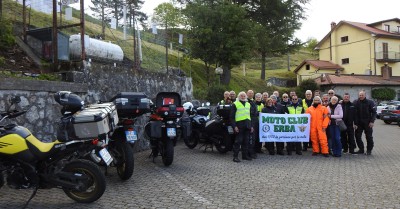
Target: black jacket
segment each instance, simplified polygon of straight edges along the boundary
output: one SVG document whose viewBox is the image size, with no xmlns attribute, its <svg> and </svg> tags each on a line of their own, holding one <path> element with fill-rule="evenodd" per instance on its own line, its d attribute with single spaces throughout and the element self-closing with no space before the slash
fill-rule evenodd
<svg viewBox="0 0 400 209">
<path fill-rule="evenodd" d="M 236 122 L 235 118 L 237 109 L 235 104 L 234 102 L 231 106 L 230 119 L 231 124 L 233 128 L 237 127 L 241 129 L 242 128 L 246 128 L 250 129 L 252 127 L 251 120 L 244 120 Z M 246 102 L 239 101 L 244 105 L 245 105 Z"/>
<path fill-rule="evenodd" d="M 355 125 L 359 125 L 362 123 L 372 123 L 375 121 L 377 113 L 376 112 L 376 108 L 374 103 L 372 100 L 364 99 L 365 100 L 360 100 L 358 99 L 353 102 L 355 109 L 355 114 L 354 121 Z"/>
<path fill-rule="evenodd" d="M 355 120 L 355 107 L 353 103 L 349 101 L 350 102 L 343 102 L 341 103 L 343 112 L 343 120 L 347 126 L 352 126 Z"/>
<path fill-rule="evenodd" d="M 266 106 L 262 109 L 262 113 L 279 114 L 278 110 L 277 110 L 276 106 L 272 105 L 274 106 Z"/>
</svg>

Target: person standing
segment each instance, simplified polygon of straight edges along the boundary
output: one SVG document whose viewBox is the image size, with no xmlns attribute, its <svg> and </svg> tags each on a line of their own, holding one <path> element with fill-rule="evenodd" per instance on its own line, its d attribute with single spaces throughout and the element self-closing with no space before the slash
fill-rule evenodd
<svg viewBox="0 0 400 209">
<path fill-rule="evenodd" d="M 269 96 L 268 92 L 263 92 L 262 95 L 262 101 L 265 107 L 266 103 L 266 102 L 269 97 Z"/>
<path fill-rule="evenodd" d="M 366 137 L 367 145 L 367 150 L 366 154 L 371 155 L 374 144 L 373 138 L 372 133 L 373 135 L 373 130 L 374 122 L 376 118 L 376 110 L 374 102 L 372 100 L 366 99 L 365 91 L 360 91 L 358 100 L 354 100 L 355 114 L 355 122 L 356 128 L 355 132 L 356 142 L 359 149 L 356 154 L 364 154 L 364 144 L 362 140 L 362 133 L 364 132 Z"/>
<path fill-rule="evenodd" d="M 253 98 L 254 98 L 254 91 L 252 90 L 248 90 L 247 93 L 248 102 L 250 103 L 251 107 L 250 111 L 251 119 L 251 126 L 253 129 L 254 130 L 257 128 L 257 124 L 259 123 L 258 119 L 258 115 L 257 106 Z M 257 157 L 257 155 L 255 149 L 256 138 L 255 133 L 256 131 L 253 131 L 250 135 L 249 143 L 248 147 L 249 155 L 251 158 L 256 159 Z"/>
<path fill-rule="evenodd" d="M 219 102 L 219 105 L 228 105 L 232 103 L 232 101 L 230 99 L 230 93 L 229 91 L 225 91 L 224 94 L 224 99 Z"/>
<path fill-rule="evenodd" d="M 320 90 L 315 90 L 314 93 L 314 98 L 316 96 L 320 96 Z"/>
<path fill-rule="evenodd" d="M 280 99 L 279 95 L 280 97 L 279 91 L 275 91 L 274 90 L 273 95 L 275 95 L 277 102 L 280 102 Z M 271 94 L 271 96 L 272 96 L 272 95 Z"/>
<path fill-rule="evenodd" d="M 232 125 L 236 134 L 235 141 L 233 147 L 233 162 L 240 162 L 238 155 L 240 149 L 242 152 L 242 160 L 253 160 L 248 154 L 248 147 L 250 135 L 253 131 L 253 129 L 251 126 L 251 119 L 250 112 L 251 106 L 249 102 L 247 102 L 247 97 L 246 93 L 242 91 L 238 96 L 238 101 L 233 102 L 231 109 L 230 117 Z"/>
<path fill-rule="evenodd" d="M 253 128 L 254 128 L 255 142 L 255 152 L 258 153 L 263 153 L 262 150 L 262 142 L 260 142 L 259 133 L 259 114 L 262 110 L 264 107 L 264 105 L 262 101 L 262 95 L 261 93 L 257 93 L 255 96 L 255 102 L 257 106 L 257 122 Z"/>
<path fill-rule="evenodd" d="M 233 91 L 230 91 L 230 99 L 232 103 L 236 101 L 236 95 L 235 91 L 231 90 Z"/>
<path fill-rule="evenodd" d="M 332 149 L 333 155 L 335 157 L 341 157 L 342 153 L 342 146 L 340 136 L 340 129 L 338 123 L 343 117 L 343 113 L 341 105 L 338 102 L 338 97 L 334 96 L 333 95 L 330 102 L 328 107 L 331 109 L 330 120 L 331 118 L 330 123 L 328 127 L 330 135 L 330 139 L 328 139 L 329 148 Z"/>
<path fill-rule="evenodd" d="M 329 121 L 329 114 L 328 109 L 324 106 L 321 105 L 322 101 L 320 97 L 316 96 L 313 100 L 313 104 L 311 107 L 307 109 L 306 113 L 310 114 L 311 118 L 310 137 L 311 137 L 313 153 L 312 155 L 315 156 L 319 154 L 320 150 L 324 157 L 329 157 L 328 144 L 327 140 L 326 131 Z"/>
<path fill-rule="evenodd" d="M 342 105 L 343 113 L 343 120 L 347 128 L 347 130 L 341 132 L 341 139 L 343 150 L 344 153 L 350 152 L 348 153 L 353 154 L 355 153 L 354 151 L 356 147 L 354 135 L 354 126 L 355 108 L 352 102 L 350 102 L 350 97 L 349 93 L 345 93 L 343 97 L 343 100 L 341 104 Z"/>
<path fill-rule="evenodd" d="M 285 112 L 289 114 L 303 114 L 305 111 L 303 107 L 299 101 L 297 96 L 295 95 L 293 95 L 291 99 L 291 104 L 286 107 L 286 111 Z M 287 151 L 288 155 L 291 155 L 294 149 L 297 155 L 302 155 L 302 151 L 301 142 L 287 142 Z"/>
<path fill-rule="evenodd" d="M 282 107 L 283 108 L 288 107 L 286 106 L 290 105 L 291 101 L 290 100 L 291 96 L 290 98 L 287 93 L 283 93 L 285 94 L 282 94 L 282 99 L 280 103 Z"/>
<path fill-rule="evenodd" d="M 313 102 L 312 96 L 312 92 L 311 90 L 307 90 L 305 93 L 305 99 L 302 100 L 302 105 L 304 109 L 305 112 L 310 106 L 311 108 L 311 106 Z M 311 146 L 309 147 L 310 143 L 310 141 L 308 142 L 303 142 L 303 149 L 301 150 L 306 151 L 307 151 L 307 147 L 308 148 L 311 148 Z"/>
<path fill-rule="evenodd" d="M 269 154 L 271 155 L 275 155 L 275 145 L 276 143 L 276 148 L 278 156 L 279 155 L 284 155 L 283 148 L 284 150 L 284 142 L 265 142 L 265 146 L 268 151 Z M 277 106 L 276 106 L 273 104 L 277 101 L 273 99 L 276 99 L 275 95 L 271 95 L 271 98 L 267 99 L 266 106 L 262 109 L 262 113 L 279 114 L 283 113 L 279 110 Z"/>
</svg>

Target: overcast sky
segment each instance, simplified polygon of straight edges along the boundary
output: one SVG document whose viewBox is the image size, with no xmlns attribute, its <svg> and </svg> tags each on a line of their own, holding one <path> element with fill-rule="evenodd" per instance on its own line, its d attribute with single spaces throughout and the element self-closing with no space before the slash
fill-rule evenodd
<svg viewBox="0 0 400 209">
<path fill-rule="evenodd" d="M 372 0 L 311 0 L 307 6 L 306 14 L 308 18 L 304 21 L 301 29 L 294 35 L 304 41 L 305 41 L 310 37 L 316 38 L 320 40 L 330 31 L 330 22 L 335 22 L 337 23 L 343 20 L 366 23 L 371 23 L 383 20 L 395 18 L 399 18 L 400 10 L 400 0 L 378 0 L 380 1 Z M 142 11 L 150 15 L 152 14 L 155 7 L 161 3 L 165 2 L 169 2 L 169 0 L 145 0 Z"/>
</svg>

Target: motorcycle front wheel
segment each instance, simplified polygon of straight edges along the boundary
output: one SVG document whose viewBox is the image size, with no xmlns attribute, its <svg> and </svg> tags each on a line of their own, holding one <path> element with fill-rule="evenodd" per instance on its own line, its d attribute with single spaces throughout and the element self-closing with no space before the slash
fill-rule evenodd
<svg viewBox="0 0 400 209">
<path fill-rule="evenodd" d="M 186 146 L 190 149 L 192 149 L 196 147 L 200 139 L 199 133 L 196 131 L 192 131 L 192 132 L 191 136 L 187 137 L 184 137 L 184 142 Z"/>
<path fill-rule="evenodd" d="M 214 140 L 214 144 L 219 153 L 223 154 L 229 151 L 231 146 L 231 137 L 228 132 L 224 131 L 223 133 L 222 131 L 222 135 L 213 136 L 217 138 Z"/>
<path fill-rule="evenodd" d="M 172 164 L 174 156 L 174 147 L 173 140 L 171 139 L 166 139 L 163 143 L 159 143 L 161 144 L 161 152 L 163 164 L 166 166 L 170 166 Z"/>
<path fill-rule="evenodd" d="M 81 203 L 90 203 L 95 201 L 99 199 L 103 194 L 106 188 L 106 182 L 105 177 L 97 165 L 92 162 L 85 160 L 76 160 L 69 163 L 64 167 L 63 171 L 68 172 L 72 172 L 76 175 L 83 175 L 89 178 L 89 182 L 79 182 L 79 184 L 86 184 L 87 190 L 83 191 L 72 190 L 63 188 L 63 190 L 66 194 L 69 197 L 75 201 Z"/>
<path fill-rule="evenodd" d="M 116 166 L 118 175 L 122 180 L 127 180 L 133 175 L 134 167 L 134 155 L 133 150 L 129 143 L 125 142 L 126 143 L 116 143 L 115 149 L 111 150 L 111 151 L 117 162 Z"/>
</svg>

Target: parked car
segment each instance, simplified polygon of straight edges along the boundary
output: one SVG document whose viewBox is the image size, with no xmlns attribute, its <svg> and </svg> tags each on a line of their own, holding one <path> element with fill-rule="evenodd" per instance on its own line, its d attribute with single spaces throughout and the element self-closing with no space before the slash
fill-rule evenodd
<svg viewBox="0 0 400 209">
<path fill-rule="evenodd" d="M 384 109 L 382 110 L 380 118 L 387 124 L 391 124 L 393 122 L 398 122 L 400 119 L 400 105 L 389 105 Z"/>
<path fill-rule="evenodd" d="M 383 103 L 379 103 L 379 104 L 376 108 L 377 113 L 377 117 L 379 120 L 382 110 L 386 108 L 388 104 L 387 102 L 381 102 Z"/>
</svg>

